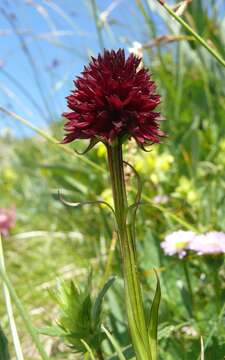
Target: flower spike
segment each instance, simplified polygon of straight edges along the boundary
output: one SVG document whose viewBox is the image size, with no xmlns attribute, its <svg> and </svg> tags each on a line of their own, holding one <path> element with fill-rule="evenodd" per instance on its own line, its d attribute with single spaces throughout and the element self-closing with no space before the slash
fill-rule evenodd
<svg viewBox="0 0 225 360">
<path fill-rule="evenodd" d="M 66 134 L 62 143 L 68 143 L 78 139 L 89 139 L 93 145 L 100 140 L 111 145 L 117 137 L 124 141 L 128 138 L 133 137 L 141 148 L 156 143 L 160 143 L 160 137 L 165 135 L 159 128 L 160 114 L 154 110 L 160 102 L 160 96 L 156 92 L 156 85 L 151 79 L 151 75 L 145 67 L 139 68 L 141 59 L 131 53 L 126 60 L 124 49 L 119 49 L 118 51 L 110 50 L 105 50 L 104 53 L 95 58 L 93 56 L 88 66 L 85 66 L 83 71 L 79 77 L 74 81 L 75 88 L 67 98 L 67 104 L 70 111 L 62 114 L 68 120 L 64 127 Z"/>
</svg>

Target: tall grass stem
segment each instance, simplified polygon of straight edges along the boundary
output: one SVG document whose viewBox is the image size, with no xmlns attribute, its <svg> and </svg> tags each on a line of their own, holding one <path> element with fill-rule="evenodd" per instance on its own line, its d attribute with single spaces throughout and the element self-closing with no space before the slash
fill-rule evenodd
<svg viewBox="0 0 225 360">
<path fill-rule="evenodd" d="M 15 113 L 4 108 L 0 106 L 0 112 L 1 112 L 25 125 L 38 134 L 50 142 L 58 146 L 60 145 L 60 142 L 54 137 L 48 134 L 43 130 L 37 127 L 31 123 L 26 119 Z M 78 158 L 85 163 L 89 165 L 96 170 L 103 172 L 105 171 L 102 167 L 92 161 L 86 157 L 82 157 Z M 74 156 L 75 152 L 71 149 L 62 145 L 59 147 L 64 150 L 67 153 Z"/>
<path fill-rule="evenodd" d="M 95 23 L 97 33 L 100 47 L 101 51 L 105 50 L 104 49 L 104 42 L 102 32 L 102 28 L 99 20 L 97 5 L 95 0 L 90 0 L 93 14 L 93 16 Z"/>
<path fill-rule="evenodd" d="M 36 330 L 33 326 L 30 319 L 29 315 L 25 309 L 17 295 L 17 294 L 3 267 L 1 265 L 0 267 L 0 275 L 8 290 L 10 295 L 13 300 L 18 311 L 24 322 L 25 326 L 33 341 L 40 355 L 42 360 L 50 360 L 50 359 L 46 353 L 40 341 Z M 20 358 L 21 360 L 24 358 Z"/>
<path fill-rule="evenodd" d="M 157 0 L 171 16 L 175 18 L 177 22 L 179 22 L 182 26 L 184 28 L 204 47 L 207 51 L 211 53 L 211 54 L 219 63 L 225 67 L 225 61 L 221 56 L 221 55 L 216 52 L 213 48 L 209 46 L 205 40 L 196 32 L 179 16 L 168 6 L 164 0 Z"/>
<path fill-rule="evenodd" d="M 13 312 L 13 309 L 9 292 L 7 287 L 3 281 L 3 292 L 5 300 L 8 317 L 9 322 L 14 346 L 17 360 L 24 360 L 24 359 L 20 342 L 17 330 Z M 0 233 L 0 270 L 4 272 L 6 271 L 5 266 L 4 254 L 1 235 Z"/>
</svg>

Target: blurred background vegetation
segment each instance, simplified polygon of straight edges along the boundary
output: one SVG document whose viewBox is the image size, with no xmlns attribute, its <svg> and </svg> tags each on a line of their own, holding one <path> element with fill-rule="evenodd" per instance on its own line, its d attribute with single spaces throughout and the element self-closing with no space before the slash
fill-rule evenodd
<svg viewBox="0 0 225 360">
<path fill-rule="evenodd" d="M 137 226 L 140 272 L 145 291 L 146 305 L 153 296 L 155 285 L 153 266 L 159 271 L 162 290 L 162 301 L 160 311 L 160 359 L 198 359 L 200 351 L 200 336 L 204 338 L 206 360 L 222 360 L 225 353 L 224 305 L 225 293 L 225 272 L 222 258 L 208 258 L 190 255 L 185 261 L 163 255 L 160 243 L 168 233 L 180 229 L 202 232 L 211 230 L 225 231 L 225 101 L 225 72 L 221 65 L 164 11 L 156 0 L 93 1 L 70 1 L 21 0 L 17 2 L 1 1 L 0 39 L 2 46 L 0 65 L 0 96 L 2 106 L 24 117 L 48 134 L 59 140 L 63 138 L 63 122 L 60 115 L 66 106 L 64 98 L 73 86 L 72 81 L 79 73 L 90 56 L 105 48 L 132 48 L 142 52 L 145 64 L 150 70 L 162 96 L 161 111 L 166 120 L 162 125 L 168 137 L 148 153 L 140 152 L 132 141 L 127 144 L 125 157 L 138 170 L 143 182 L 143 199 L 150 203 L 139 210 Z M 105 322 L 123 347 L 130 344 L 124 321 L 124 306 L 118 249 L 112 250 L 113 220 L 107 208 L 97 205 L 69 208 L 60 202 L 58 195 L 59 188 L 67 200 L 80 201 L 100 199 L 112 202 L 104 149 L 101 144 L 85 156 L 65 152 L 61 146 L 50 142 L 30 130 L 15 119 L 0 114 L 0 163 L 1 167 L 0 186 L 1 192 L 0 207 L 16 207 L 16 225 L 3 241 L 7 271 L 20 298 L 28 310 L 36 327 L 43 327 L 57 320 L 57 307 L 48 290 L 55 288 L 57 279 L 72 279 L 82 286 L 91 265 L 94 271 L 94 292 L 98 290 L 105 271 L 110 245 L 113 256 L 108 273 L 119 276 L 104 302 Z M 218 0 L 192 0 L 184 11 L 182 18 L 224 57 L 225 53 L 225 2 Z M 35 349 L 15 308 L 16 321 L 24 352 L 25 359 L 38 359 Z M 69 351 L 54 339 L 43 335 L 44 346 L 53 359 L 70 359 Z M 11 342 L 6 310 L 0 297 L 0 324 Z M 126 168 L 129 197 L 134 197 L 135 182 Z M 186 272 L 187 268 L 191 281 L 193 294 L 188 293 Z M 84 148 L 85 144 L 79 143 L 66 148 Z M 106 342 L 104 350 L 110 352 L 110 346 Z"/>
</svg>

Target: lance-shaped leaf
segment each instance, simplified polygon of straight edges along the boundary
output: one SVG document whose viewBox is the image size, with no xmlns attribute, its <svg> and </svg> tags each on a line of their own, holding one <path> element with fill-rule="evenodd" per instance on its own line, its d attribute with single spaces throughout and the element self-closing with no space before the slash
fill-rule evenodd
<svg viewBox="0 0 225 360">
<path fill-rule="evenodd" d="M 101 311 L 103 299 L 106 293 L 115 280 L 115 277 L 110 277 L 108 281 L 105 284 L 97 296 L 92 311 L 92 317 L 94 324 L 98 325 L 100 322 Z"/>
<path fill-rule="evenodd" d="M 151 350 L 152 360 L 157 360 L 157 337 L 158 319 L 158 315 L 159 307 L 161 296 L 161 291 L 159 279 L 156 271 L 154 270 L 157 280 L 156 290 L 152 304 L 150 313 L 150 317 L 148 326 L 148 330 L 150 346 Z"/>
<path fill-rule="evenodd" d="M 111 343 L 116 351 L 118 355 L 118 359 L 121 360 L 126 360 L 126 359 L 121 348 L 119 344 L 116 340 L 104 326 L 102 324 L 102 328 L 103 330 L 106 334 Z"/>
<path fill-rule="evenodd" d="M 126 360 L 132 360 L 136 359 L 134 357 L 134 352 L 133 347 L 132 345 L 128 345 L 128 346 L 122 349 L 123 354 Z M 118 354 L 113 354 L 113 355 L 107 358 L 107 360 L 120 360 Z"/>
</svg>

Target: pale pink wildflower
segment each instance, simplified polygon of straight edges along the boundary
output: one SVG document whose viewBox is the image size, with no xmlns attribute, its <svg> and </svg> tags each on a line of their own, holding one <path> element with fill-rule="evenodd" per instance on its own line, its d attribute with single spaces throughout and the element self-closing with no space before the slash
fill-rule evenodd
<svg viewBox="0 0 225 360">
<path fill-rule="evenodd" d="M 186 254 L 187 249 L 189 248 L 189 244 L 192 242 L 196 235 L 195 233 L 191 231 L 186 231 L 181 230 L 174 232 L 166 236 L 164 241 L 160 244 L 163 249 L 165 254 L 170 256 L 174 255 L 178 255 L 180 257 L 178 258 L 183 258 Z"/>
<path fill-rule="evenodd" d="M 215 254 L 225 253 L 225 233 L 223 232 L 219 232 L 213 231 L 202 235 L 197 236 L 191 241 L 189 245 L 189 249 L 194 251 L 198 253 L 198 255 Z"/>
<path fill-rule="evenodd" d="M 168 203 L 169 199 L 169 196 L 165 195 L 156 195 L 153 199 L 154 203 L 159 204 L 164 204 Z"/>
</svg>

